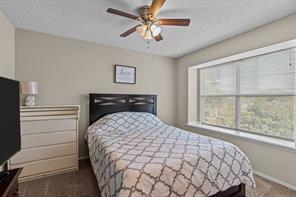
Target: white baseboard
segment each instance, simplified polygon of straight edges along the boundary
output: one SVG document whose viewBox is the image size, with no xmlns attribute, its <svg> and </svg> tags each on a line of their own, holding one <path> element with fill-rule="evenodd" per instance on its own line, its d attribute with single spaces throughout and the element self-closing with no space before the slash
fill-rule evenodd
<svg viewBox="0 0 296 197">
<path fill-rule="evenodd" d="M 279 184 L 291 189 L 296 191 L 296 186 L 292 185 L 289 184 L 285 182 L 278 179 L 272 177 L 268 175 L 266 175 L 262 173 L 257 171 L 253 171 L 254 173 L 255 174 L 264 178 L 271 181 Z"/>
</svg>

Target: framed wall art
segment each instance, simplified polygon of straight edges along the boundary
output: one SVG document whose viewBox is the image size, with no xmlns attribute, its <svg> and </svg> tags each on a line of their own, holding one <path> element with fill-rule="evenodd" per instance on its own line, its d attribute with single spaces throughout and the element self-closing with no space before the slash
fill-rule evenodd
<svg viewBox="0 0 296 197">
<path fill-rule="evenodd" d="M 136 84 L 136 67 L 127 66 L 121 65 L 115 65 L 114 74 L 114 81 L 115 83 L 132 84 Z"/>
</svg>

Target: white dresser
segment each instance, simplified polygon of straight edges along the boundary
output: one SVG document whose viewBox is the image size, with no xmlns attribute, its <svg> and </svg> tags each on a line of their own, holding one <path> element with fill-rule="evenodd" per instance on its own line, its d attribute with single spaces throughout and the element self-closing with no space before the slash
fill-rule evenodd
<svg viewBox="0 0 296 197">
<path fill-rule="evenodd" d="M 8 168 L 11 169 L 20 167 L 24 168 L 20 176 L 20 180 L 28 180 L 54 174 L 71 171 L 78 170 L 78 122 L 80 109 L 79 106 L 38 106 L 34 107 L 21 107 L 21 151 L 9 160 L 8 164 Z"/>
</svg>

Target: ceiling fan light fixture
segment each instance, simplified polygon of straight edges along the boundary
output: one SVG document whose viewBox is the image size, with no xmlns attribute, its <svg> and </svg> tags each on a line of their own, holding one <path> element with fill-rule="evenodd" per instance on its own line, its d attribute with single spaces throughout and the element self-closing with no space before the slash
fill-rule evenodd
<svg viewBox="0 0 296 197">
<path fill-rule="evenodd" d="M 152 37 L 152 31 L 151 33 L 150 29 L 147 29 L 145 33 L 144 38 L 146 40 L 150 40 L 154 37 Z"/>
<path fill-rule="evenodd" d="M 163 25 L 164 26 L 189 26 L 190 22 L 190 19 L 186 18 L 164 18 L 158 19 L 157 15 L 162 7 L 166 0 L 152 0 L 152 1 L 151 5 L 141 6 L 138 10 L 138 16 L 119 10 L 114 9 L 112 8 L 108 8 L 107 11 L 108 13 L 127 18 L 135 20 L 138 24 L 135 26 L 129 29 L 120 35 L 120 37 L 126 37 L 134 33 L 134 32 L 138 32 L 141 37 L 146 40 L 149 40 L 154 39 L 158 42 L 162 40 L 163 40 L 163 38 L 161 34 Z"/>
<path fill-rule="evenodd" d="M 158 36 L 161 32 L 161 28 L 158 26 L 153 24 L 151 27 L 151 31 L 153 36 L 154 37 Z"/>
<path fill-rule="evenodd" d="M 138 26 L 136 29 L 136 30 L 140 35 L 141 36 L 143 37 L 143 35 L 144 37 L 147 29 L 147 25 L 140 25 L 142 26 Z"/>
</svg>

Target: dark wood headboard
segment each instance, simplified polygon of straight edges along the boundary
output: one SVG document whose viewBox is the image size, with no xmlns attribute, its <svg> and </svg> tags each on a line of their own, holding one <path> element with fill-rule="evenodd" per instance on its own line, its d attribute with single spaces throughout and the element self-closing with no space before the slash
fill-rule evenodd
<svg viewBox="0 0 296 197">
<path fill-rule="evenodd" d="M 136 112 L 147 112 L 152 114 L 157 115 L 157 95 L 147 95 L 125 94 L 101 94 L 89 93 L 89 125 L 93 124 L 96 121 L 100 118 L 108 114 L 119 112 L 129 111 Z"/>
</svg>

